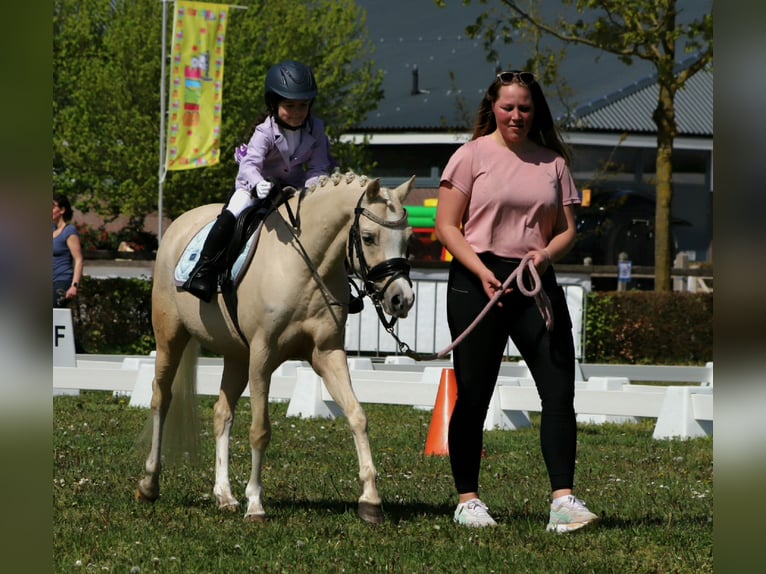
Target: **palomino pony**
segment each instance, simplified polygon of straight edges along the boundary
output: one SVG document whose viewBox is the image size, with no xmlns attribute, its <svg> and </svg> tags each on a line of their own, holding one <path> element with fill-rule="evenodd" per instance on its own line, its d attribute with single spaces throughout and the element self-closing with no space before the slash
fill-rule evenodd
<svg viewBox="0 0 766 574">
<path fill-rule="evenodd" d="M 237 402 L 249 383 L 252 418 L 249 436 L 252 466 L 245 493 L 247 498 L 246 520 L 265 520 L 261 473 L 265 452 L 271 437 L 268 403 L 271 374 L 285 360 L 305 360 L 311 364 L 348 420 L 355 443 L 363 488 L 357 511 L 365 521 L 377 523 L 383 520 L 375 467 L 372 458 L 365 413 L 353 391 L 344 346 L 344 332 L 350 294 L 346 264 L 363 279 L 376 306 L 395 318 L 405 317 L 415 301 L 405 257 L 410 234 L 403 202 L 413 186 L 414 177 L 394 189 L 381 188 L 379 181 L 352 174 L 335 174 L 290 200 L 265 219 L 256 252 L 238 288 L 238 330 L 231 320 L 221 293 L 208 304 L 175 286 L 174 269 L 180 256 L 194 235 L 220 212 L 221 205 L 204 205 L 185 213 L 169 226 L 157 253 L 152 294 L 152 317 L 157 345 L 151 407 L 153 423 L 152 442 L 145 464 L 146 475 L 138 484 L 137 498 L 153 502 L 159 497 L 163 430 L 170 432 L 171 419 L 190 420 L 183 417 L 166 417 L 173 394 L 178 401 L 195 395 L 187 389 L 195 378 L 180 375 L 194 371 L 199 344 L 223 357 L 223 373 L 219 396 L 214 408 L 214 429 L 216 452 L 214 493 L 219 507 L 235 510 L 240 506 L 229 482 L 229 439 Z M 297 230 L 285 219 L 300 219 Z"/>
</svg>

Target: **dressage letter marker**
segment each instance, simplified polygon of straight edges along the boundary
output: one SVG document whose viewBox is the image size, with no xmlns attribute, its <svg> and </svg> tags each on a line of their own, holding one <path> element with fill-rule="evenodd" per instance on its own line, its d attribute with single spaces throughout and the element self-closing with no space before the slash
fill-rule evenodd
<svg viewBox="0 0 766 574">
<path fill-rule="evenodd" d="M 76 367 L 74 339 L 71 312 L 70 308 L 53 308 L 53 365 L 64 367 Z"/>
</svg>

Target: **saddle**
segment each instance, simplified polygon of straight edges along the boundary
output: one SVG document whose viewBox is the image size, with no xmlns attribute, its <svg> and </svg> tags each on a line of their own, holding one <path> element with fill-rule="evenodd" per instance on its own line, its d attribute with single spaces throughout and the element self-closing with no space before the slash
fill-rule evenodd
<svg viewBox="0 0 766 574">
<path fill-rule="evenodd" d="M 276 208 L 272 203 L 261 202 L 246 209 L 238 216 L 232 236 L 224 254 L 225 262 L 223 273 L 233 284 L 234 289 L 238 286 L 254 255 L 263 221 Z M 174 281 L 177 286 L 182 286 L 188 278 L 195 265 L 208 234 L 216 220 L 212 220 L 195 234 L 192 238 L 179 259 L 174 272 Z"/>
<path fill-rule="evenodd" d="M 284 203 L 298 191 L 290 186 L 283 186 L 274 181 L 274 186 L 270 194 L 265 200 L 260 200 L 240 213 L 236 221 L 234 230 L 224 254 L 225 265 L 221 267 L 224 280 L 230 280 L 232 287 L 236 290 L 255 253 L 262 223 L 268 215 Z M 174 281 L 177 286 L 182 286 L 188 278 L 195 265 L 207 237 L 216 220 L 212 220 L 195 234 L 181 255 L 174 271 Z M 288 215 L 295 226 L 299 225 L 299 218 L 297 221 L 288 205 Z M 219 277 L 219 287 L 223 283 Z"/>
<path fill-rule="evenodd" d="M 247 340 L 240 328 L 237 311 L 238 303 L 237 289 L 249 266 L 256 250 L 263 223 L 267 216 L 288 199 L 296 190 L 291 187 L 283 187 L 275 185 L 267 200 L 261 201 L 246 209 L 237 217 L 233 234 L 224 253 L 225 263 L 218 282 L 230 319 L 243 341 L 247 344 Z M 186 247 L 179 260 L 174 271 L 174 281 L 177 286 L 183 286 L 194 267 L 207 237 L 215 221 L 213 220 L 197 232 Z M 287 207 L 293 224 L 299 223 Z"/>
</svg>

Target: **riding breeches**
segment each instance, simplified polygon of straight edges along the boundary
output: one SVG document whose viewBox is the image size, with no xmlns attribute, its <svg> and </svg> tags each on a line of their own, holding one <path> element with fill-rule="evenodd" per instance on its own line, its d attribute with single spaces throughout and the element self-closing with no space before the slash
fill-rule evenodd
<svg viewBox="0 0 766 574">
<path fill-rule="evenodd" d="M 577 433 L 574 405 L 574 348 L 570 318 L 563 289 L 557 285 L 554 269 L 550 268 L 541 277 L 542 287 L 550 299 L 554 323 L 552 330 L 548 331 L 533 297 L 524 296 L 513 283 L 514 290 L 500 299 L 502 306 L 494 305 L 487 314 L 454 350 L 453 357 L 457 386 L 457 397 L 449 427 L 449 453 L 453 476 L 458 493 L 478 492 L 484 423 L 509 336 L 521 354 L 535 382 L 542 405 L 540 432 L 541 448 L 552 490 L 573 488 Z M 448 323 L 453 340 L 463 333 L 489 301 L 478 278 L 454 259 L 449 272 L 447 303 Z M 490 254 L 481 254 L 480 258 L 502 283 L 519 266 L 519 260 L 503 259 Z"/>
<path fill-rule="evenodd" d="M 236 218 L 247 208 L 253 205 L 259 200 L 253 196 L 250 192 L 240 189 L 238 189 L 233 193 L 225 207 L 225 209 L 231 212 Z"/>
</svg>

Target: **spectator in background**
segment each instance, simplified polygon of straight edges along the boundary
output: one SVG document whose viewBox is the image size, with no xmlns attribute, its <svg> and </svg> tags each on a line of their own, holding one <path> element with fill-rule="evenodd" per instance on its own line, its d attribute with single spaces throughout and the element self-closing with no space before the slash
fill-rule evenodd
<svg viewBox="0 0 766 574">
<path fill-rule="evenodd" d="M 73 215 L 73 211 L 70 203 L 66 196 L 59 194 L 54 196 L 52 209 L 53 239 L 53 307 L 68 307 L 71 300 L 77 296 L 79 287 L 83 272 L 83 258 L 80 239 L 76 227 L 70 223 Z"/>
</svg>

